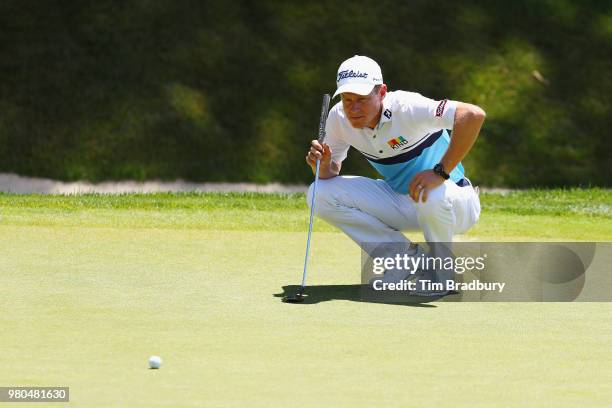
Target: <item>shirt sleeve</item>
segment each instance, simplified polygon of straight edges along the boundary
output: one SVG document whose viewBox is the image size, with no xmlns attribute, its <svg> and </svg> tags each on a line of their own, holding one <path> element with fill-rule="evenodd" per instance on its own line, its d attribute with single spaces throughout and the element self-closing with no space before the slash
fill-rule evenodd
<svg viewBox="0 0 612 408">
<path fill-rule="evenodd" d="M 339 128 L 339 119 L 336 112 L 331 110 L 326 125 L 326 136 L 324 141 L 330 148 L 332 152 L 332 160 L 339 164 L 346 159 L 348 151 L 351 145 L 341 138 L 341 134 Z"/>
<path fill-rule="evenodd" d="M 428 132 L 432 132 L 441 129 L 453 129 L 454 123 L 454 118 L 457 105 L 456 101 L 449 100 L 445 99 L 441 100 L 434 100 L 423 96 L 419 94 L 414 94 L 409 100 L 405 102 L 403 108 L 407 112 L 414 123 L 414 125 Z"/>
</svg>

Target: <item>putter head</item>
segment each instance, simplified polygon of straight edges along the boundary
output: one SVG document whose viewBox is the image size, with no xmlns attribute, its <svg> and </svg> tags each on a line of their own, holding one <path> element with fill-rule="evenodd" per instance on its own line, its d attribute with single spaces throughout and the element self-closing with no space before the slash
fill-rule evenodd
<svg viewBox="0 0 612 408">
<path fill-rule="evenodd" d="M 305 297 L 303 293 L 299 292 L 293 295 L 290 295 L 283 297 L 282 302 L 287 303 L 301 303 L 304 301 Z"/>
</svg>

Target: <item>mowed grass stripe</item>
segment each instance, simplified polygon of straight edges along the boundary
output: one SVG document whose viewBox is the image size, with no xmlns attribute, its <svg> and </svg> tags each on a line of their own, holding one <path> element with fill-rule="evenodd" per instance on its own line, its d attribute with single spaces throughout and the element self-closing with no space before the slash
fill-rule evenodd
<svg viewBox="0 0 612 408">
<path fill-rule="evenodd" d="M 37 194 L 27 195 L 0 193 L 0 208 L 35 208 L 58 209 L 69 211 L 88 209 L 179 210 L 212 210 L 219 209 L 228 210 L 232 209 L 266 211 L 289 210 L 304 210 L 307 206 L 304 194 L 228 193 L 202 193 L 193 192 L 189 193 L 121 194 L 116 195 L 94 194 L 72 195 L 45 195 Z M 517 191 L 506 194 L 481 193 L 482 208 L 489 212 L 508 213 L 519 215 L 579 215 L 612 218 L 612 189 L 591 188 L 587 189 L 568 189 L 532 190 Z"/>
<path fill-rule="evenodd" d="M 0 194 L 0 225 L 85 228 L 133 228 L 234 231 L 276 231 L 295 232 L 306 231 L 308 227 L 308 209 L 303 194 L 274 194 L 238 193 L 222 194 L 179 193 L 175 194 L 76 195 L 72 196 L 48 195 L 22 195 Z M 482 194 L 482 216 L 477 225 L 468 232 L 465 239 L 498 241 L 511 240 L 562 240 L 599 241 L 612 240 L 612 225 L 610 213 L 610 191 L 601 189 L 575 190 L 561 190 L 518 192 L 507 195 Z M 315 232 L 340 232 L 322 220 L 316 220 L 314 228 Z M 421 235 L 408 232 L 408 236 L 413 239 Z"/>
</svg>

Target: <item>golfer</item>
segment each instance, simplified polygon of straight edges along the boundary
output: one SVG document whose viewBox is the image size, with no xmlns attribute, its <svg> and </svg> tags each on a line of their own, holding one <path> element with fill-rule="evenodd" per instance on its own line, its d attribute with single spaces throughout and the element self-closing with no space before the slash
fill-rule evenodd
<svg viewBox="0 0 612 408">
<path fill-rule="evenodd" d="M 421 230 L 428 242 L 452 242 L 453 235 L 465 233 L 478 221 L 481 212 L 478 192 L 467 178 L 461 162 L 469 152 L 476 140 L 485 118 L 485 112 L 479 106 L 451 100 L 433 100 L 414 92 L 388 91 L 378 64 L 370 58 L 357 55 L 343 62 L 338 69 L 336 94 L 342 99 L 330 110 L 326 126 L 326 138 L 324 143 L 313 140 L 305 161 L 314 169 L 320 159 L 320 180 L 316 191 L 315 211 L 318 216 L 342 230 L 357 243 L 404 243 L 410 248 L 410 242 L 401 231 Z M 342 164 L 351 146 L 362 154 L 384 179 L 340 175 Z M 309 205 L 312 198 L 312 185 L 307 196 Z"/>
</svg>

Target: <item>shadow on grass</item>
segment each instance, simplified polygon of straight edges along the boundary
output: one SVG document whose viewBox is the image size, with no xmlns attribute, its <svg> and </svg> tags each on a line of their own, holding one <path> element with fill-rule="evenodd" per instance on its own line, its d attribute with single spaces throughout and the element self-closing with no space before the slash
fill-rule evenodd
<svg viewBox="0 0 612 408">
<path fill-rule="evenodd" d="M 369 299 L 362 297 L 362 285 L 357 284 L 351 285 L 329 285 L 307 286 L 305 292 L 305 296 L 304 300 L 301 304 L 315 304 L 328 301 L 337 300 L 347 300 L 357 302 L 391 304 L 401 306 L 407 306 L 433 308 L 438 307 L 429 303 L 440 299 L 442 297 L 431 297 L 411 296 L 405 295 L 392 300 L 378 299 Z M 281 299 L 285 296 L 293 295 L 299 291 L 300 285 L 288 285 L 283 287 L 283 293 L 274 294 L 273 296 Z"/>
</svg>

